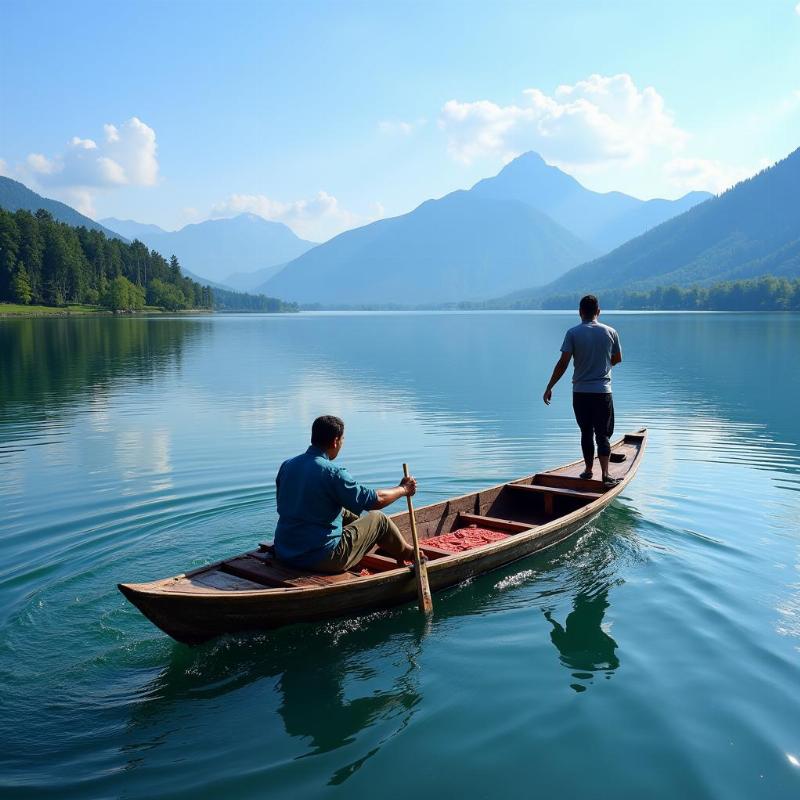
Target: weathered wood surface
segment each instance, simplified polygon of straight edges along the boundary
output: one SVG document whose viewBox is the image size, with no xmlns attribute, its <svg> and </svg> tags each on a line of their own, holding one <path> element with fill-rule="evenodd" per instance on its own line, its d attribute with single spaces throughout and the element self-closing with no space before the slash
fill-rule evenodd
<svg viewBox="0 0 800 800">
<path fill-rule="evenodd" d="M 376 552 L 367 557 L 381 569 L 372 575 L 359 576 L 360 566 L 342 575 L 324 575 L 292 569 L 276 562 L 268 547 L 211 564 L 181 575 L 144 584 L 119 584 L 123 594 L 160 628 L 181 642 L 197 643 L 227 632 L 269 629 L 296 622 L 318 620 L 363 613 L 413 600 L 418 595 L 413 571 L 406 567 L 389 566 Z M 422 551 L 430 551 L 427 571 L 431 591 L 435 592 L 542 550 L 568 538 L 620 494 L 638 469 L 646 444 L 646 430 L 627 435 L 613 444 L 613 451 L 626 454 L 625 461 L 611 464 L 611 473 L 622 481 L 609 489 L 599 481 L 578 478 L 584 467 L 582 460 L 558 468 L 418 509 L 415 513 Z M 503 540 L 455 554 L 425 546 L 424 539 L 459 528 L 468 517 L 490 518 L 518 529 L 501 528 L 512 534 Z M 408 512 L 391 515 L 401 531 L 410 540 Z M 519 486 L 536 486 L 535 491 L 518 491 Z M 566 494 L 538 489 L 566 489 Z"/>
</svg>

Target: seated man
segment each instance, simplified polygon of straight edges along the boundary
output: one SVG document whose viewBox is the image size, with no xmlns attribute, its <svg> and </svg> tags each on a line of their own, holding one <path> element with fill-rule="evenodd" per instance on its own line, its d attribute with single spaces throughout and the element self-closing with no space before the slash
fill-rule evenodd
<svg viewBox="0 0 800 800">
<path fill-rule="evenodd" d="M 391 504 L 400 497 L 413 496 L 416 490 L 416 481 L 413 477 L 403 478 L 397 487 L 374 490 L 358 484 L 344 467 L 336 466 L 333 462 L 342 448 L 344 437 L 344 422 L 336 416 L 321 416 L 313 422 L 311 437 L 311 446 L 302 454 L 283 462 L 276 477 L 278 520 L 274 543 L 276 558 L 291 566 L 327 573 L 343 572 L 355 566 L 376 543 L 401 564 L 406 560 L 413 560 L 414 552 L 393 522 L 379 510 Z M 338 517 L 342 516 L 340 529 Z"/>
</svg>

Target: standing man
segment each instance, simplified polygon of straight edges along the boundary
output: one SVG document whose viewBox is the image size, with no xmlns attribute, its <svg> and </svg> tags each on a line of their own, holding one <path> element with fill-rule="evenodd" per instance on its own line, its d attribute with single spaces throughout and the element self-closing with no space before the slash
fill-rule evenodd
<svg viewBox="0 0 800 800">
<path fill-rule="evenodd" d="M 594 295 L 587 295 L 581 299 L 579 306 L 581 323 L 567 331 L 561 349 L 561 356 L 556 365 L 543 396 L 545 404 L 550 405 L 553 388 L 566 371 L 571 358 L 574 358 L 573 389 L 573 407 L 577 423 L 581 432 L 581 445 L 586 469 L 579 477 L 586 479 L 593 478 L 594 458 L 594 438 L 597 443 L 597 452 L 602 474 L 602 481 L 607 486 L 614 486 L 620 481 L 609 475 L 610 440 L 614 429 L 614 410 L 611 383 L 611 368 L 622 361 L 619 335 L 613 328 L 598 322 L 600 311 L 598 300 Z"/>
<path fill-rule="evenodd" d="M 376 543 L 401 564 L 406 560 L 414 560 L 414 549 L 406 541 L 393 521 L 379 511 L 401 497 L 414 496 L 417 481 L 412 477 L 403 478 L 397 486 L 386 489 L 371 489 L 357 483 L 345 468 L 333 464 L 342 447 L 344 439 L 344 423 L 339 417 L 322 415 L 313 422 L 310 447 L 302 454 L 283 462 L 276 478 L 278 521 L 275 534 L 274 546 L 276 558 L 291 566 L 327 573 L 344 572 L 358 563 Z"/>
</svg>

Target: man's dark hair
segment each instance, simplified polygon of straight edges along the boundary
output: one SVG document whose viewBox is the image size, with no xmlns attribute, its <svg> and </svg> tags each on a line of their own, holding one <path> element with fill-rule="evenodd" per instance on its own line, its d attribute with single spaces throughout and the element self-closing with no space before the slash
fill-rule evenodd
<svg viewBox="0 0 800 800">
<path fill-rule="evenodd" d="M 331 446 L 335 438 L 340 437 L 344 431 L 344 423 L 340 418 L 330 415 L 325 415 L 315 419 L 312 425 L 311 440 L 311 444 L 321 449 L 326 449 Z"/>
<path fill-rule="evenodd" d="M 583 297 L 580 301 L 579 308 L 579 312 L 582 318 L 586 318 L 591 319 L 598 315 L 599 311 L 599 303 L 596 296 L 590 294 Z"/>
</svg>

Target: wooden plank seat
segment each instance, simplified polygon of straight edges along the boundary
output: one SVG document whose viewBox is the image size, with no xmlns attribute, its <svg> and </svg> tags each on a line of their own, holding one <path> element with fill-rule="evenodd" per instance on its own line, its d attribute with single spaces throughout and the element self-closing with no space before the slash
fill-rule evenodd
<svg viewBox="0 0 800 800">
<path fill-rule="evenodd" d="M 358 570 L 365 568 L 374 571 L 386 571 L 399 568 L 396 559 L 374 552 L 370 552 L 364 556 L 360 562 L 353 569 Z"/>
<path fill-rule="evenodd" d="M 249 591 L 263 589 L 263 585 L 234 575 L 223 572 L 218 568 L 212 568 L 190 576 L 182 575 L 167 587 L 170 592 L 187 593 L 195 593 L 210 590 L 214 590 L 230 592 Z"/>
<path fill-rule="evenodd" d="M 353 573 L 332 574 L 314 573 L 297 570 L 280 563 L 270 555 L 256 551 L 224 562 L 220 567 L 221 571 L 267 586 L 281 587 L 285 588 L 300 587 L 309 588 L 317 586 L 325 586 L 346 581 L 353 580 Z"/>
<path fill-rule="evenodd" d="M 588 492 L 603 493 L 608 489 L 601 480 L 588 479 L 584 479 L 567 475 L 554 473 L 539 473 L 534 476 L 533 485 L 544 486 L 555 488 L 561 488 Z M 532 484 L 507 484 L 507 486 L 529 486 Z"/>
<path fill-rule="evenodd" d="M 461 512 L 459 512 L 457 524 L 474 525 L 485 528 L 516 533 L 530 530 L 538 526 L 534 524 L 526 523 L 510 520 Z"/>
<path fill-rule="evenodd" d="M 534 484 L 508 484 L 508 487 L 517 490 L 534 493 L 565 496 L 592 501 L 602 496 L 601 492 L 586 491 L 555 486 L 545 486 Z"/>
<path fill-rule="evenodd" d="M 545 514 L 552 517 L 555 513 L 554 500 L 555 496 L 568 497 L 585 502 L 590 502 L 602 496 L 600 492 L 586 491 L 578 487 L 572 488 L 566 488 L 562 485 L 516 484 L 507 484 L 508 487 L 521 493 L 536 494 L 542 496 Z M 599 482 L 577 479 L 582 484 Z M 559 481 L 568 481 L 573 479 L 559 477 Z"/>
</svg>

